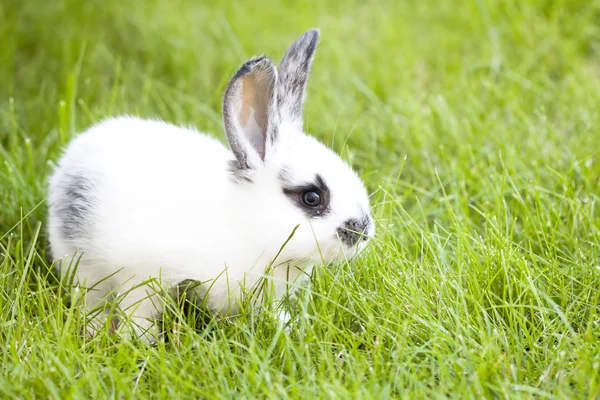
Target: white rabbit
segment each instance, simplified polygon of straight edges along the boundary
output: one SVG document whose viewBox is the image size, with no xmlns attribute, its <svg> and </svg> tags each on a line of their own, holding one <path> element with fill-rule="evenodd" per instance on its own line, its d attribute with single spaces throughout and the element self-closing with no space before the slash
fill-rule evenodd
<svg viewBox="0 0 600 400">
<path fill-rule="evenodd" d="M 78 263 L 75 275 L 78 287 L 85 296 L 86 308 L 91 309 L 120 295 L 120 309 L 129 313 L 135 325 L 129 332 L 148 340 L 156 339 L 152 318 L 162 311 L 156 293 L 143 283 L 153 276 L 169 287 L 175 287 L 183 281 L 199 281 L 208 308 L 218 314 L 239 311 L 241 294 L 244 288 L 251 288 L 264 278 L 271 283 L 276 300 L 310 274 L 313 266 L 351 258 L 363 249 L 375 232 L 366 189 L 355 173 L 339 156 L 312 137 L 303 133 L 302 118 L 307 79 L 319 36 L 319 30 L 310 30 L 297 39 L 287 51 L 278 69 L 268 57 L 253 58 L 242 65 L 226 88 L 223 103 L 224 126 L 232 153 L 218 140 L 192 129 L 177 127 L 164 122 L 127 117 L 108 119 L 77 136 L 68 146 L 49 181 L 49 237 L 52 255 L 65 276 L 70 265 Z M 106 314 L 102 313 L 91 328 L 91 332 L 105 322 Z"/>
</svg>

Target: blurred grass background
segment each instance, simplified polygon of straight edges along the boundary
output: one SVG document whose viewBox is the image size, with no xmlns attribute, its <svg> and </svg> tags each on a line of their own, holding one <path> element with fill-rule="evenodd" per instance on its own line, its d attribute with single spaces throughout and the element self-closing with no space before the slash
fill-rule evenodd
<svg viewBox="0 0 600 400">
<path fill-rule="evenodd" d="M 4 0 L 0 2 L 0 247 L 2 392 L 8 396 L 60 398 L 79 397 L 354 397 L 599 398 L 600 282 L 600 133 L 597 127 L 600 102 L 600 2 L 571 0 L 493 1 L 270 1 L 240 2 L 146 1 Z M 63 145 L 74 135 L 105 116 L 128 113 L 189 125 L 223 138 L 220 108 L 223 89 L 239 65 L 251 56 L 264 53 L 278 61 L 294 38 L 311 27 L 321 27 L 322 38 L 309 84 L 305 129 L 339 151 L 361 174 L 373 196 L 380 234 L 368 253 L 355 263 L 321 270 L 298 307 L 302 329 L 287 335 L 265 322 L 214 322 L 216 330 L 197 331 L 183 318 L 179 341 L 148 348 L 105 336 L 90 341 L 78 335 L 83 323 L 46 276 L 45 180 Z"/>
</svg>

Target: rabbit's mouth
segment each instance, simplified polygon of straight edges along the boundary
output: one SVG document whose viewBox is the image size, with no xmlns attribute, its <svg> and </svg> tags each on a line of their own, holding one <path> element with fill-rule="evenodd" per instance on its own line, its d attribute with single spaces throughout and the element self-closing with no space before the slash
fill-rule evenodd
<svg viewBox="0 0 600 400">
<path fill-rule="evenodd" d="M 340 261 L 349 260 L 359 255 L 367 246 L 372 236 L 364 233 L 359 234 L 360 239 L 351 245 L 347 244 L 343 239 L 339 238 L 339 250 L 336 258 Z"/>
</svg>

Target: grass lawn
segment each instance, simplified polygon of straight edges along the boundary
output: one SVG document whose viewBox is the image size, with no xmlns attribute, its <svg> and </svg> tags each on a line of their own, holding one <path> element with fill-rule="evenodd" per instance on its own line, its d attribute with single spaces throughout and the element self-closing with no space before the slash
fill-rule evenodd
<svg viewBox="0 0 600 400">
<path fill-rule="evenodd" d="M 0 392 L 4 397 L 51 398 L 313 398 L 459 397 L 464 398 L 600 398 L 600 3 L 588 0 L 476 1 L 275 1 L 235 2 L 231 1 L 135 0 L 5 0 L 0 3 Z M 175 308 L 167 317 L 176 328 L 169 342 L 150 347 L 103 334 L 91 340 L 80 333 L 85 322 L 52 278 L 47 254 L 45 181 L 64 144 L 78 132 L 106 116 L 127 113 L 195 126 L 224 139 L 221 117 L 221 97 L 228 80 L 242 62 L 262 52 L 279 61 L 287 46 L 306 29 L 320 26 L 322 37 L 309 85 L 305 129 L 333 147 L 358 170 L 370 190 L 379 233 L 367 252 L 353 263 L 317 269 L 310 290 L 301 291 L 295 313 L 299 326 L 288 334 L 274 324 L 270 314 L 248 315 L 233 321 L 211 321 L 197 330 L 192 317 Z"/>
</svg>

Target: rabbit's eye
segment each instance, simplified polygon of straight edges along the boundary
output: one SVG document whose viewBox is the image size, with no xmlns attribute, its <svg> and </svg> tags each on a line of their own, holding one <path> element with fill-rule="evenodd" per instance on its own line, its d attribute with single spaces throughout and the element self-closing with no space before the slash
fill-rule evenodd
<svg viewBox="0 0 600 400">
<path fill-rule="evenodd" d="M 286 185 L 290 179 L 285 174 L 281 174 L 279 178 L 283 181 L 282 189 L 283 193 L 292 201 L 294 205 L 298 207 L 307 215 L 312 218 L 323 217 L 329 214 L 330 210 L 330 199 L 331 197 L 330 190 L 321 176 L 316 174 L 314 182 L 308 182 L 302 185 L 295 186 L 291 186 Z"/>
<path fill-rule="evenodd" d="M 318 191 L 310 190 L 304 192 L 301 197 L 302 201 L 306 206 L 311 207 L 316 207 L 320 205 L 321 203 L 321 196 Z"/>
</svg>

